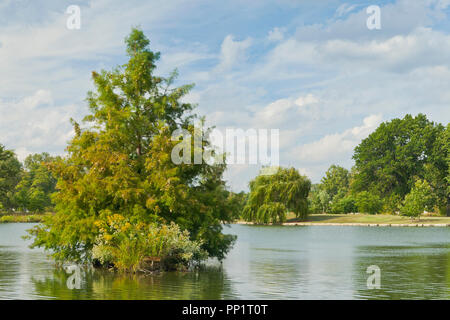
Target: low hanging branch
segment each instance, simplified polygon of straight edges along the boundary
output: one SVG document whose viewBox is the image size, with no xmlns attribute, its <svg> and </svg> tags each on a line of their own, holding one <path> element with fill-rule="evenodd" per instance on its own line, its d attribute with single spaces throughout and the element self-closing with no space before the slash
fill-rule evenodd
<svg viewBox="0 0 450 320">
<path fill-rule="evenodd" d="M 250 191 L 249 198 L 246 205 L 243 210 L 243 217 L 246 221 L 250 221 L 258 223 L 281 223 L 285 221 L 288 212 L 293 212 L 297 218 L 306 219 L 308 211 L 307 199 L 311 186 L 311 182 L 306 176 L 302 176 L 296 169 L 292 168 L 288 169 L 284 168 L 278 168 L 277 173 L 270 175 L 260 175 L 250 182 Z"/>
</svg>

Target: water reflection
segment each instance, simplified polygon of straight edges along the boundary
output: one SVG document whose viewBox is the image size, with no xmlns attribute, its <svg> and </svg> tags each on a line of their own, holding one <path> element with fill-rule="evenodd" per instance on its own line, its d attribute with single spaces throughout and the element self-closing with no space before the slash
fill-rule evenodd
<svg viewBox="0 0 450 320">
<path fill-rule="evenodd" d="M 359 252 L 354 267 L 354 288 L 361 288 L 355 293 L 355 297 L 369 299 L 450 299 L 450 244 L 434 244 L 427 246 L 395 246 L 391 247 L 385 246 L 363 246 L 358 248 Z M 364 286 L 367 279 L 367 275 L 364 269 L 369 265 L 376 265 L 380 267 L 381 271 L 381 289 L 377 290 L 367 290 Z"/>
<path fill-rule="evenodd" d="M 71 275 L 58 268 L 50 275 L 43 279 L 32 277 L 32 282 L 35 290 L 40 296 L 53 297 L 60 299 L 131 299 L 135 300 L 172 299 L 221 299 L 226 296 L 230 296 L 230 288 L 229 283 L 224 277 L 224 273 L 216 269 L 199 272 L 179 273 L 164 273 L 153 275 L 141 275 L 119 274 L 106 271 L 92 270 L 84 270 L 81 272 L 82 278 L 80 289 L 69 289 L 67 285 L 67 281 Z"/>
<path fill-rule="evenodd" d="M 450 299 L 450 228 L 381 228 L 314 226 L 300 227 L 268 227 L 235 225 L 225 231 L 238 235 L 238 241 L 221 266 L 216 264 L 197 272 L 182 273 L 170 272 L 153 275 L 126 275 L 96 270 L 83 270 L 79 289 L 70 289 L 66 282 L 73 275 L 55 266 L 42 250 L 30 250 L 27 243 L 21 237 L 31 224 L 0 224 L 0 299 Z M 381 268 L 381 289 L 368 290 L 366 268 L 374 264 Z"/>
</svg>

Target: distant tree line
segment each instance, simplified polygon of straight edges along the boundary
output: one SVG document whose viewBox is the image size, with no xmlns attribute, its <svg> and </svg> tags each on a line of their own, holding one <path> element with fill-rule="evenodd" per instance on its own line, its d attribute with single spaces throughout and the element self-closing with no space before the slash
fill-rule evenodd
<svg viewBox="0 0 450 320">
<path fill-rule="evenodd" d="M 380 213 L 401 214 L 407 216 L 418 216 L 426 211 L 450 216 L 450 175 L 449 171 L 450 157 L 450 125 L 445 126 L 428 120 L 425 115 L 419 114 L 415 117 L 407 115 L 402 119 L 394 119 L 381 125 L 355 148 L 353 157 L 355 164 L 351 170 L 333 164 L 326 172 L 320 183 L 311 185 L 307 177 L 300 175 L 296 169 L 279 168 L 276 174 L 268 176 L 261 174 L 249 183 L 250 191 L 247 196 L 243 196 L 246 200 L 241 206 L 241 218 L 258 223 L 279 223 L 285 221 L 288 213 L 293 211 L 298 219 L 306 219 L 308 213 L 332 213 L 336 214 L 355 213 L 375 214 Z"/>
<path fill-rule="evenodd" d="M 449 149 L 450 125 L 445 126 L 428 120 L 425 115 L 420 114 L 415 117 L 407 115 L 402 119 L 396 119 L 383 123 L 356 147 L 353 156 L 355 164 L 350 171 L 337 165 L 332 165 L 327 171 L 319 184 L 313 185 L 309 197 L 310 213 L 343 213 L 360 212 L 372 214 L 381 213 L 401 214 L 411 216 L 417 216 L 426 211 L 449 215 L 450 193 L 449 181 L 450 183 L 449 166 L 450 160 Z"/>
<path fill-rule="evenodd" d="M 39 213 L 53 210 L 51 196 L 55 192 L 56 180 L 47 166 L 59 157 L 53 157 L 46 153 L 29 155 L 22 164 L 13 151 L 6 148 L 0 144 L 0 212 L 10 212 Z"/>
</svg>

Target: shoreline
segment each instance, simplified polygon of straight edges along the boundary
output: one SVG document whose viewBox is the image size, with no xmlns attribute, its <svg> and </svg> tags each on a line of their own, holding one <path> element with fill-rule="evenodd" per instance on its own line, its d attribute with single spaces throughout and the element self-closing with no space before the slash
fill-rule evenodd
<svg viewBox="0 0 450 320">
<path fill-rule="evenodd" d="M 49 214 L 40 214 L 20 215 L 11 214 L 9 215 L 0 215 L 0 224 L 15 223 L 38 223 L 43 221 L 44 217 L 48 215 Z"/>
<path fill-rule="evenodd" d="M 450 227 L 450 223 L 446 224 L 447 223 L 333 223 L 311 222 L 287 222 L 279 224 L 261 224 L 252 222 L 238 221 L 232 224 L 248 225 L 271 226 L 271 225 L 276 226 L 353 226 L 376 227 Z"/>
</svg>

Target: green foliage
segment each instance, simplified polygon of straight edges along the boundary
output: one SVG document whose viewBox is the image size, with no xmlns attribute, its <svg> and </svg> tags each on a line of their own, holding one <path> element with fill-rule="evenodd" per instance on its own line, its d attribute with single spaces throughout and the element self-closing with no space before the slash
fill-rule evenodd
<svg viewBox="0 0 450 320">
<path fill-rule="evenodd" d="M 323 189 L 327 192 L 333 202 L 333 198 L 339 194 L 344 195 L 348 192 L 349 186 L 349 171 L 343 167 L 332 165 L 327 171 L 321 181 Z"/>
<path fill-rule="evenodd" d="M 13 199 L 14 189 L 19 181 L 20 177 L 21 169 L 21 165 L 13 151 L 5 149 L 5 147 L 0 144 L 0 208 L 8 210 L 12 209 L 14 206 Z"/>
<path fill-rule="evenodd" d="M 323 188 L 322 184 L 314 184 L 311 188 L 308 198 L 309 208 L 309 212 L 312 213 L 322 213 L 329 212 L 330 210 L 331 198 L 327 192 Z"/>
<path fill-rule="evenodd" d="M 425 165 L 424 179 L 428 181 L 437 198 L 436 204 L 442 214 L 446 211 L 446 208 L 450 206 L 450 192 L 448 178 L 449 169 L 450 143 L 450 126 L 447 125 L 446 129 L 439 132 L 432 149 L 432 155 L 429 160 Z"/>
<path fill-rule="evenodd" d="M 448 123 L 446 128 L 444 141 L 445 141 L 444 147 L 447 153 L 447 178 L 446 176 L 447 184 L 447 191 L 450 196 L 450 123 Z"/>
<path fill-rule="evenodd" d="M 443 205 L 445 209 L 441 211 L 445 211 L 448 217 L 449 215 L 450 217 L 450 205 L 449 201 L 450 197 L 450 123 L 448 123 L 446 128 L 444 141 L 444 147 L 447 153 L 447 177 L 446 175 L 447 188 L 446 193 L 447 203 Z"/>
<path fill-rule="evenodd" d="M 43 221 L 43 220 L 46 215 L 42 214 L 33 214 L 29 215 L 1 215 L 0 218 L 0 223 L 22 223 L 39 222 Z"/>
<path fill-rule="evenodd" d="M 436 198 L 433 192 L 431 187 L 426 180 L 418 180 L 415 184 L 410 193 L 406 196 L 400 211 L 402 215 L 414 217 L 421 215 L 425 210 L 432 211 L 434 206 L 436 202 Z"/>
<path fill-rule="evenodd" d="M 318 192 L 320 185 L 318 184 L 312 184 L 311 187 L 310 192 L 308 196 L 308 207 L 309 213 L 313 213 L 313 214 L 322 212 L 322 207 L 318 196 Z"/>
<path fill-rule="evenodd" d="M 383 210 L 388 213 L 393 214 L 397 214 L 399 211 L 402 204 L 402 197 L 399 195 L 395 193 L 392 193 L 390 196 L 384 199 L 384 205 Z"/>
<path fill-rule="evenodd" d="M 103 221 L 99 220 L 95 222 L 100 231 L 96 244 L 93 248 L 92 253 L 94 261 L 103 266 L 111 266 L 122 271 L 134 272 L 150 269 L 149 261 L 156 261 L 160 262 L 159 267 L 166 269 L 173 269 L 180 270 L 189 268 L 193 263 L 201 261 L 207 257 L 207 253 L 201 249 L 201 243 L 196 241 L 192 241 L 187 230 L 181 231 L 178 225 L 172 223 L 168 225 L 161 225 L 154 223 L 147 224 L 143 223 L 131 224 L 129 220 L 117 214 L 107 216 L 107 221 Z"/>
<path fill-rule="evenodd" d="M 344 213 L 353 213 L 357 212 L 356 200 L 355 200 L 353 196 L 349 195 L 348 195 L 333 202 L 331 206 L 331 213 L 337 214 Z"/>
<path fill-rule="evenodd" d="M 427 166 L 431 166 L 428 171 L 435 176 L 436 187 L 443 183 L 443 177 L 449 168 L 444 163 L 443 149 L 439 146 L 438 141 L 444 130 L 443 126 L 430 121 L 422 113 L 414 117 L 407 115 L 402 119 L 396 119 L 383 123 L 356 147 L 353 157 L 355 161 L 355 174 L 352 183 L 352 191 L 356 193 L 362 191 L 369 191 L 384 198 L 388 197 L 394 193 L 403 197 L 408 194 L 414 184 L 415 179 L 419 178 L 423 179 L 427 173 Z"/>
<path fill-rule="evenodd" d="M 350 174 L 348 170 L 342 167 L 333 164 L 326 172 L 324 177 L 322 178 L 321 183 L 313 186 L 309 198 L 310 206 L 310 212 L 315 213 L 323 213 L 327 212 L 336 213 L 344 213 L 355 212 L 354 207 L 354 199 L 347 196 L 349 192 L 350 178 Z"/>
<path fill-rule="evenodd" d="M 363 213 L 374 214 L 381 212 L 383 204 L 382 201 L 379 196 L 375 195 L 375 194 L 365 191 L 358 193 L 355 198 L 355 203 L 359 212 Z"/>
<path fill-rule="evenodd" d="M 51 197 L 55 190 L 56 180 L 53 176 L 47 165 L 56 160 L 56 158 L 52 157 L 47 153 L 29 155 L 24 162 L 24 170 L 21 175 L 21 179 L 15 189 L 14 199 L 15 207 L 20 211 L 43 212 L 52 206 Z"/>
<path fill-rule="evenodd" d="M 279 223 L 286 220 L 286 215 L 288 211 L 294 212 L 297 218 L 305 219 L 308 212 L 308 204 L 307 199 L 311 186 L 311 182 L 306 177 L 301 175 L 296 169 L 292 168 L 288 169 L 284 168 L 278 168 L 274 174 L 267 175 L 261 174 L 250 182 L 250 192 L 247 203 L 243 211 L 243 219 L 259 223 Z"/>
<path fill-rule="evenodd" d="M 34 246 L 40 246 L 52 250 L 55 258 L 61 260 L 83 261 L 91 259 L 91 251 L 96 243 L 99 231 L 93 222 L 106 219 L 111 213 L 118 213 L 133 223 L 175 223 L 183 230 L 188 230 L 192 241 L 200 241 L 209 255 L 222 259 L 231 247 L 235 236 L 221 234 L 223 222 L 231 221 L 232 217 L 222 177 L 226 165 L 192 164 L 174 164 L 171 160 L 171 151 L 178 141 L 173 141 L 171 135 L 178 128 L 194 133 L 192 121 L 195 117 L 191 112 L 193 106 L 180 100 L 188 93 L 192 85 L 173 87 L 176 71 L 168 79 L 153 75 L 159 55 L 148 48 L 149 41 L 140 30 L 134 29 L 126 40 L 129 62 L 111 71 L 93 72 L 94 92 L 88 92 L 90 114 L 83 120 L 89 125 L 83 129 L 74 121 L 75 136 L 67 147 L 68 156 L 51 163 L 52 172 L 58 178 L 57 191 L 54 198 L 57 213 L 30 232 L 34 237 Z M 205 150 L 211 147 L 206 141 L 199 147 Z M 199 150 L 193 147 L 193 153 Z"/>
<path fill-rule="evenodd" d="M 248 198 L 248 194 L 244 192 L 236 193 L 228 191 L 225 192 L 228 194 L 227 199 L 228 206 L 229 206 L 232 213 L 233 218 L 238 219 L 242 216 L 242 213 Z"/>
</svg>

